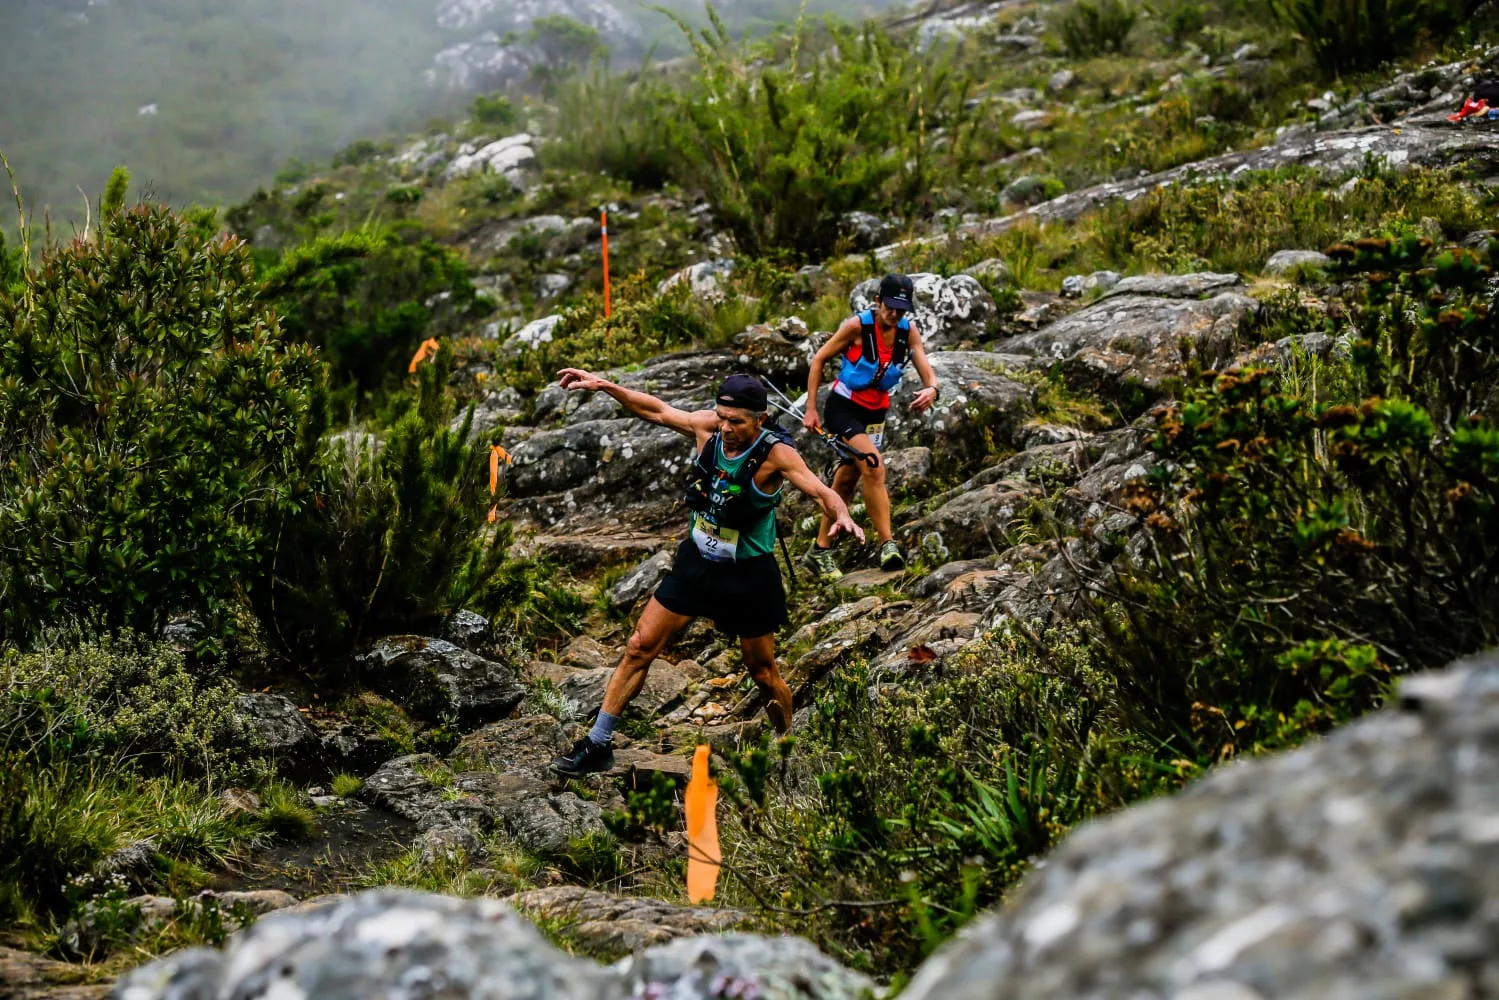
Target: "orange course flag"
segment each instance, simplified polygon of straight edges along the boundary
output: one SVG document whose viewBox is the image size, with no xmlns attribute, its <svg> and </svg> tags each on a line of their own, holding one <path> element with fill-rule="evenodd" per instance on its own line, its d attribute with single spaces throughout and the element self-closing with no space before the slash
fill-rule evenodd
<svg viewBox="0 0 1499 1000">
<path fill-rule="evenodd" d="M 492 497 L 497 491 L 499 463 L 502 458 L 508 466 L 511 462 L 511 456 L 499 445 L 491 445 L 489 461 L 489 490 Z M 497 519 L 497 505 L 490 507 L 487 519 L 489 523 L 494 523 Z"/>
<path fill-rule="evenodd" d="M 716 824 L 716 808 L 718 797 L 718 785 L 709 775 L 709 745 L 703 744 L 696 748 L 686 796 L 688 851 L 687 884 L 689 902 L 696 903 L 713 900 L 721 865 L 721 854 Z"/>
<path fill-rule="evenodd" d="M 497 489 L 499 464 L 502 459 L 508 466 L 512 461 L 511 456 L 500 445 L 492 445 L 490 450 L 489 467 L 489 491 L 493 497 Z"/>
<path fill-rule="evenodd" d="M 434 356 L 439 348 L 436 338 L 428 338 L 422 342 L 412 359 L 408 369 L 408 373 L 415 373 L 419 364 Z"/>
</svg>

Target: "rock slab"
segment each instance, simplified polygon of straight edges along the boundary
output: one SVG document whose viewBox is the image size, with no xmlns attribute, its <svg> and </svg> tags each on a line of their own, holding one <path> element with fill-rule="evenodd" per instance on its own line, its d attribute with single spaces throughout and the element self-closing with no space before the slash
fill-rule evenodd
<svg viewBox="0 0 1499 1000">
<path fill-rule="evenodd" d="M 1224 766 L 1179 795 L 1135 808 L 1074 832 L 1022 886 L 1008 907 L 985 918 L 927 963 L 902 995 L 903 1000 L 978 1000 L 1121 997 L 1168 1000 L 1393 1000 L 1398 997 L 1475 997 L 1491 995 L 1499 984 L 1499 654 L 1489 653 L 1439 672 L 1411 677 L 1401 687 L 1398 705 L 1290 754 Z"/>
</svg>

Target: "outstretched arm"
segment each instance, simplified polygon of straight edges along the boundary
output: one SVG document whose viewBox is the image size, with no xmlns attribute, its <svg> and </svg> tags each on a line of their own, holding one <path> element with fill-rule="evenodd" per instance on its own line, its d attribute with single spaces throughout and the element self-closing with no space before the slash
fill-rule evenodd
<svg viewBox="0 0 1499 1000">
<path fill-rule="evenodd" d="M 920 412 L 929 408 L 936 402 L 938 395 L 936 376 L 931 366 L 921 337 L 913 323 L 910 332 L 909 347 L 911 358 L 924 387 L 914 398 L 911 405 L 911 411 Z"/>
<path fill-rule="evenodd" d="M 835 536 L 841 533 L 852 534 L 862 542 L 865 536 L 862 530 L 853 522 L 842 498 L 812 473 L 796 450 L 786 445 L 779 445 L 772 450 L 768 464 L 782 475 L 793 486 L 813 499 L 827 516 L 834 522 L 829 534 Z"/>
<path fill-rule="evenodd" d="M 646 421 L 664 426 L 688 436 L 696 436 L 695 414 L 671 406 L 658 398 L 651 395 L 626 388 L 581 369 L 568 368 L 561 370 L 558 374 L 561 387 L 570 391 L 602 391 L 618 401 L 632 414 Z"/>
</svg>

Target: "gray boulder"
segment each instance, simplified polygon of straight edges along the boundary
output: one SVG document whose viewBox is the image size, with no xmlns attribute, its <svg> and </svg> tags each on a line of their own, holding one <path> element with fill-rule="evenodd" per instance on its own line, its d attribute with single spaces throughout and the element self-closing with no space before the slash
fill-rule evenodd
<svg viewBox="0 0 1499 1000">
<path fill-rule="evenodd" d="M 948 278 L 932 273 L 909 274 L 915 290 L 912 318 L 928 348 L 951 346 L 965 340 L 982 340 L 989 336 L 990 329 L 997 318 L 997 309 L 993 298 L 975 278 L 962 273 Z M 871 279 L 856 286 L 850 296 L 850 309 L 856 313 L 874 306 L 878 293 L 879 279 Z"/>
<path fill-rule="evenodd" d="M 642 495 L 678 486 L 690 463 L 693 442 L 675 431 L 630 417 L 591 420 L 537 433 L 513 448 L 507 479 L 510 495 L 518 497 L 555 493 L 590 485 L 589 493 L 610 492 L 619 501 L 633 503 Z"/>
<path fill-rule="evenodd" d="M 883 244 L 893 232 L 893 227 L 883 219 L 868 212 L 854 211 L 845 214 L 840 221 L 840 228 L 850 241 L 852 251 L 861 252 Z"/>
<path fill-rule="evenodd" d="M 412 891 L 383 889 L 331 899 L 327 904 L 270 914 L 231 938 L 223 952 L 202 948 L 185 949 L 134 970 L 118 982 L 112 995 L 120 1000 L 269 1000 L 296 996 L 332 1000 L 427 997 L 472 1000 L 717 1000 L 733 997 L 767 1000 L 866 1000 L 876 988 L 869 978 L 840 966 L 803 939 L 736 934 L 685 937 L 649 948 L 610 968 L 561 953 L 509 905 L 487 898 L 467 900 Z M 661 937 L 641 921 L 628 921 L 625 905 L 600 902 L 592 892 L 515 901 L 539 909 L 607 917 L 622 913 L 615 926 L 631 922 L 642 937 Z M 739 914 L 641 903 L 639 914 L 660 918 L 664 930 L 730 927 Z"/>
<path fill-rule="evenodd" d="M 964 269 L 963 273 L 982 281 L 986 280 L 1005 285 L 1013 283 L 1013 273 L 1009 266 L 1000 258 L 988 258 Z"/>
<path fill-rule="evenodd" d="M 504 175 L 518 189 L 523 185 L 525 173 L 535 168 L 536 156 L 530 135 L 522 133 L 492 142 L 470 152 L 458 155 L 449 164 L 442 175 L 446 181 L 476 173 L 490 172 Z"/>
<path fill-rule="evenodd" d="M 1046 184 L 1044 178 L 1034 175 L 1022 175 L 1011 182 L 1000 192 L 1001 202 L 1020 205 L 1034 205 L 1046 200 Z"/>
<path fill-rule="evenodd" d="M 658 285 L 657 294 L 661 295 L 681 285 L 686 285 L 693 299 L 701 302 L 714 303 L 723 301 L 725 295 L 722 286 L 734 269 L 735 263 L 732 258 L 723 258 L 690 265 L 672 274 Z"/>
<path fill-rule="evenodd" d="M 632 952 L 690 935 L 722 933 L 747 922 L 750 916 L 742 911 L 726 908 L 682 906 L 654 899 L 618 896 L 578 886 L 563 885 L 529 890 L 510 897 L 507 901 L 526 914 L 536 918 L 568 921 L 568 933 L 571 938 L 599 950 Z"/>
<path fill-rule="evenodd" d="M 922 384 L 914 365 L 908 366 L 901 383 L 892 394 L 892 404 L 886 421 L 886 443 L 889 450 L 918 446 L 970 460 L 984 453 L 986 430 L 996 443 L 1013 447 L 1019 442 L 1025 424 L 1034 412 L 1034 390 L 1005 374 L 1011 370 L 1028 366 L 1030 358 L 969 351 L 942 351 L 928 355 L 941 390 L 937 403 L 927 411 L 916 413 L 910 407 Z"/>
<path fill-rule="evenodd" d="M 756 998 L 760 1000 L 865 1000 L 873 995 L 876 985 L 867 977 L 839 965 L 803 939 L 791 937 L 768 938 L 744 933 L 683 938 L 652 948 L 615 966 L 636 997 L 660 997 L 675 1000 L 711 1000 L 722 997 Z"/>
<path fill-rule="evenodd" d="M 1032 504 L 1044 494 L 1034 483 L 1003 480 L 963 492 L 928 514 L 900 528 L 898 533 L 907 544 L 917 544 L 929 533 L 937 532 L 952 559 L 966 559 L 986 557 L 1005 551 L 1015 543 L 1010 534 L 1023 524 Z"/>
<path fill-rule="evenodd" d="M 419 822 L 444 802 L 443 788 L 433 777 L 447 770 L 435 756 L 428 753 L 407 755 L 388 761 L 365 780 L 356 794 L 362 800 L 413 822 Z"/>
<path fill-rule="evenodd" d="M 610 606 L 617 610 L 628 609 L 647 593 L 651 592 L 672 566 L 673 556 L 670 551 L 663 551 L 655 554 L 637 565 L 610 590 L 609 595 Z"/>
<path fill-rule="evenodd" d="M 1007 998 L 1132 998 L 1245 1000 L 1483 996 L 1499 978 L 1499 923 L 1493 919 L 1499 876 L 1499 655 L 1490 653 L 1403 682 L 1393 707 L 1291 753 L 1224 766 L 1178 795 L 1136 807 L 1072 833 L 1002 909 L 978 922 L 923 967 L 902 996 L 906 1000 L 1003 1000 Z"/>
<path fill-rule="evenodd" d="M 225 952 L 189 948 L 134 971 L 120 981 L 113 995 L 121 1000 L 213 1000 L 220 997 L 254 998 L 316 997 L 320 1000 L 364 1000 L 382 997 L 461 997 L 473 1000 L 622 1000 L 627 994 L 617 974 L 554 949 L 532 925 L 503 904 L 487 899 L 465 900 L 400 890 L 377 890 L 306 912 L 273 914 L 232 938 Z"/>
<path fill-rule="evenodd" d="M 1299 268 L 1322 268 L 1327 266 L 1331 260 L 1327 255 L 1317 251 L 1303 250 L 1281 250 L 1273 254 L 1264 265 L 1264 273 L 1272 275 L 1282 275 Z"/>
<path fill-rule="evenodd" d="M 517 350 L 523 348 L 533 348 L 552 341 L 556 329 L 564 318 L 559 314 L 554 314 L 529 322 L 506 341 L 506 347 L 511 350 Z"/>
<path fill-rule="evenodd" d="M 1064 297 L 1071 298 L 1082 297 L 1095 290 L 1106 292 L 1116 287 L 1121 282 L 1121 277 L 1117 272 L 1106 270 L 1093 272 L 1088 275 L 1071 275 L 1063 280 L 1061 291 Z"/>
<path fill-rule="evenodd" d="M 1237 276 L 1189 275 L 1126 277 L 1099 301 L 1033 332 L 1012 338 L 1005 343 L 1006 351 L 1034 356 L 1042 363 L 1060 361 L 1069 381 L 1103 392 L 1129 397 L 1140 390 L 1155 392 L 1167 378 L 1179 373 L 1183 364 L 1179 346 L 1184 338 L 1193 343 L 1205 342 L 1212 357 L 1230 358 L 1241 318 L 1258 308 L 1254 300 L 1237 290 Z"/>
<path fill-rule="evenodd" d="M 412 714 L 435 721 L 454 715 L 464 722 L 480 722 L 505 716 L 522 700 L 526 691 L 514 666 L 476 655 L 445 640 L 415 636 L 395 636 L 380 640 L 367 652 L 356 657 L 355 664 L 374 690 L 404 706 Z"/>
<path fill-rule="evenodd" d="M 465 609 L 452 614 L 444 623 L 442 638 L 472 652 L 489 640 L 492 635 L 491 623 L 478 613 Z"/>
<path fill-rule="evenodd" d="M 283 695 L 266 693 L 250 693 L 237 696 L 235 703 L 236 711 L 251 736 L 265 748 L 277 754 L 297 753 L 317 744 L 316 735 L 295 704 Z"/>
</svg>

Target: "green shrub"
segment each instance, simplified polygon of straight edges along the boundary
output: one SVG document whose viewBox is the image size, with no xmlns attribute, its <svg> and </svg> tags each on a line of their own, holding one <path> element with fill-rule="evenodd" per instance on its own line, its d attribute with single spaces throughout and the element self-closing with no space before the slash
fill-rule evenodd
<svg viewBox="0 0 1499 1000">
<path fill-rule="evenodd" d="M 1085 58 L 1123 51 L 1139 15 L 1138 9 L 1127 0 L 1075 0 L 1053 19 L 1053 26 L 1067 54 L 1075 58 Z"/>
<path fill-rule="evenodd" d="M 455 419 L 454 404 L 444 387 L 451 368 L 451 351 L 445 345 L 434 360 L 417 368 L 418 388 L 394 399 L 392 426 L 381 442 L 355 432 L 327 444 L 313 464 L 302 501 L 274 526 L 274 544 L 250 578 L 249 598 L 272 644 L 298 662 L 330 669 L 364 641 L 385 634 L 426 630 L 485 591 L 502 569 L 510 536 L 508 525 L 488 526 L 488 442 L 470 436 L 470 417 Z"/>
<path fill-rule="evenodd" d="M 840 216 L 855 209 L 879 212 L 897 206 L 909 213 L 925 204 L 934 166 L 931 130 L 961 114 L 969 83 L 949 51 L 917 53 L 872 24 L 858 30 L 830 24 L 818 52 L 801 52 L 819 40 L 799 21 L 786 58 L 733 43 L 715 15 L 715 31 L 696 36 L 684 23 L 680 26 L 692 44 L 700 66 L 692 89 L 674 94 L 671 125 L 682 185 L 703 190 L 743 253 L 757 256 L 775 248 L 820 258 L 838 244 Z"/>
<path fill-rule="evenodd" d="M 287 340 L 316 347 L 330 369 L 330 381 L 341 410 L 369 404 L 371 394 L 398 386 L 419 343 L 430 334 L 438 304 L 448 313 L 461 315 L 474 301 L 475 292 L 459 253 L 428 238 L 412 241 L 391 230 L 318 238 L 289 252 L 265 273 L 263 297 L 276 308 Z"/>
<path fill-rule="evenodd" d="M 192 669 L 183 654 L 169 643 L 151 641 L 126 632 L 77 644 L 42 644 L 35 652 L 0 651 L 0 692 L 18 704 L 48 694 L 67 707 L 69 732 L 96 749 L 130 759 L 136 766 L 155 771 L 212 773 L 243 764 L 246 733 L 233 705 L 237 690 L 224 678 L 215 678 L 201 665 Z"/>
<path fill-rule="evenodd" d="M 470 107 L 470 115 L 474 121 L 484 126 L 506 130 L 513 128 L 519 122 L 519 114 L 510 99 L 502 93 L 482 94 L 476 96 Z"/>
<path fill-rule="evenodd" d="M 1330 244 L 1378 228 L 1396 231 L 1417 229 L 1425 218 L 1431 218 L 1454 237 L 1486 225 L 1487 212 L 1481 200 L 1458 184 L 1453 173 L 1441 170 L 1411 170 L 1393 175 L 1373 170 L 1344 192 L 1328 186 L 1327 179 L 1296 167 L 1191 185 L 1177 185 L 1154 191 L 1131 203 L 1110 205 L 1082 223 L 1089 238 L 1069 241 L 1072 254 L 1088 254 L 1087 266 L 1134 270 L 1192 271 L 1205 269 L 1250 274 L 1259 272 L 1271 254 L 1285 248 L 1323 249 Z"/>
<path fill-rule="evenodd" d="M 565 366 L 597 370 L 622 366 L 701 342 L 709 332 L 700 310 L 692 303 L 689 286 L 683 281 L 657 296 L 642 272 L 620 281 L 615 287 L 610 318 L 603 318 L 601 298 L 589 292 L 577 304 L 562 312 L 563 320 L 554 331 L 552 341 L 499 358 L 497 365 L 507 383 L 534 390 L 554 380 L 556 371 Z"/>
<path fill-rule="evenodd" d="M 978 909 L 993 903 L 1068 827 L 1093 814 L 1177 783 L 1175 771 L 1160 772 L 1149 763 L 1155 749 L 1129 733 L 1108 667 L 1087 635 L 1061 630 L 1033 639 L 1009 629 L 974 643 L 945 673 L 925 685 L 910 674 L 897 683 L 877 683 L 859 663 L 841 668 L 825 682 L 794 752 L 783 743 L 779 761 L 764 744 L 731 761 L 737 774 L 722 779 L 732 807 L 720 816 L 726 858 L 733 859 L 722 883 L 725 901 L 749 907 L 772 905 L 804 914 L 780 917 L 846 960 L 886 975 L 911 967 Z"/>
<path fill-rule="evenodd" d="M 1269 0 L 1270 9 L 1279 22 L 1302 40 L 1321 69 L 1332 75 L 1373 68 L 1407 53 L 1427 35 L 1442 36 L 1468 21 L 1480 4 L 1473 0 L 1301 0 Z"/>
<path fill-rule="evenodd" d="M 363 780 L 355 775 L 344 772 L 335 775 L 332 780 L 330 788 L 333 795 L 341 797 L 349 797 L 358 792 L 363 785 Z"/>
<path fill-rule="evenodd" d="M 1463 250 L 1435 252 L 1425 239 L 1408 236 L 1333 248 L 1343 276 L 1359 287 L 1348 315 L 1325 321 L 1331 333 L 1351 333 L 1351 361 L 1316 363 L 1305 373 L 1250 369 L 1218 375 L 1158 413 L 1155 446 L 1165 461 L 1129 502 L 1147 526 L 1145 553 L 1119 578 L 1118 603 L 1106 613 L 1120 644 L 1120 688 L 1156 733 L 1191 732 L 1194 760 L 1288 745 L 1366 710 L 1382 698 L 1391 673 L 1441 664 L 1499 639 L 1499 429 L 1494 425 L 1499 394 L 1499 328 L 1493 317 L 1487 260 Z"/>
<path fill-rule="evenodd" d="M 680 165 L 673 148 L 668 128 L 671 90 L 648 63 L 632 74 L 614 75 L 602 61 L 595 61 L 585 70 L 568 76 L 558 83 L 551 101 L 557 118 L 553 134 L 540 153 L 547 166 L 567 167 L 590 172 L 599 172 L 636 189 L 658 189 L 675 176 Z"/>
<path fill-rule="evenodd" d="M 129 625 L 151 632 L 175 609 L 217 612 L 261 556 L 264 527 L 287 506 L 320 381 L 311 351 L 285 346 L 275 317 L 258 300 L 247 249 L 234 238 L 205 239 L 168 210 L 143 206 L 109 216 L 99 240 L 80 240 L 50 254 L 17 290 L 0 295 L 0 637 L 25 638 L 42 626 L 71 618 L 111 628 Z"/>
</svg>

